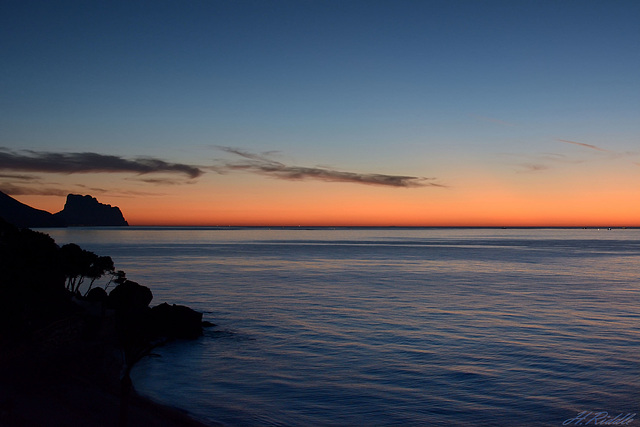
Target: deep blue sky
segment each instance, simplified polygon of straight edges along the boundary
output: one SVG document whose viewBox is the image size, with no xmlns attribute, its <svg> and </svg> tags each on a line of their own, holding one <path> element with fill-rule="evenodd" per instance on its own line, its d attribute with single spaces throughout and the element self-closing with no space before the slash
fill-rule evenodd
<svg viewBox="0 0 640 427">
<path fill-rule="evenodd" d="M 508 180 L 508 173 L 551 169 L 550 159 L 576 155 L 569 160 L 582 163 L 597 151 L 634 154 L 640 138 L 640 1 L 328 1 L 44 2 L 3 0 L 0 7 L 0 146 L 14 153 L 20 150 L 63 153 L 92 152 L 129 158 L 144 156 L 202 166 L 233 158 L 233 151 L 216 149 L 217 145 L 257 153 L 277 152 L 282 163 L 369 173 L 434 177 L 449 188 L 463 188 L 473 170 Z M 522 183 L 524 193 L 539 183 Z M 16 183 L 5 177 L 5 188 Z M 637 174 L 625 179 L 638 181 Z"/>
</svg>

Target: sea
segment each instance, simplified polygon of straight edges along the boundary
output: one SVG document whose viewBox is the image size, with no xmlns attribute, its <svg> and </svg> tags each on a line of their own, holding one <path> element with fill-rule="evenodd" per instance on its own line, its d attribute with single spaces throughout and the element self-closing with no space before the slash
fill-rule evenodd
<svg viewBox="0 0 640 427">
<path fill-rule="evenodd" d="M 214 323 L 198 340 L 170 342 L 136 365 L 132 374 L 136 390 L 144 396 L 185 410 L 201 421 L 232 426 L 528 426 L 605 425 L 640 424 L 640 369 L 640 229 L 338 228 L 201 228 L 127 227 L 44 229 L 60 245 L 73 242 L 100 255 L 109 255 L 128 278 L 151 288 L 155 303 L 184 304 L 204 313 L 204 319 Z"/>
</svg>

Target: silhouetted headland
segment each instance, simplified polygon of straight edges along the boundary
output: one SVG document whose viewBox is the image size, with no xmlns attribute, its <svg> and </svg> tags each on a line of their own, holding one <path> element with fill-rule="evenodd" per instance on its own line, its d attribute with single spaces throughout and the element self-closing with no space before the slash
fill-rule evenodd
<svg viewBox="0 0 640 427">
<path fill-rule="evenodd" d="M 42 228 L 45 227 L 61 227 L 66 225 L 61 218 L 57 218 L 52 214 L 43 210 L 36 209 L 24 204 L 4 193 L 0 191 L 0 217 L 13 224 L 20 227 Z"/>
<path fill-rule="evenodd" d="M 45 425 L 49 426 L 76 425 L 107 426 L 202 426 L 182 411 L 156 404 L 140 397 L 133 390 L 130 373 L 135 364 L 158 346 L 176 338 L 193 339 L 202 335 L 202 314 L 184 306 L 163 304 L 150 308 L 153 294 L 149 288 L 128 279 L 123 271 L 116 271 L 111 257 L 97 255 L 74 244 L 58 246 L 50 236 L 25 228 L 19 228 L 0 218 L 0 426 Z"/>
<path fill-rule="evenodd" d="M 28 206 L 11 197 L 4 193 L 0 192 L 0 217 L 13 224 L 20 227 L 37 228 L 73 226 L 124 226 L 128 225 L 120 209 L 116 206 L 100 203 L 97 199 L 89 195 L 68 194 L 64 208 L 60 211 L 54 214 Z"/>
<path fill-rule="evenodd" d="M 68 194 L 63 210 L 55 214 L 54 217 L 60 219 L 68 226 L 127 226 L 128 224 L 121 211 L 118 207 L 100 203 L 97 199 L 89 195 L 84 196 L 73 194 Z"/>
</svg>

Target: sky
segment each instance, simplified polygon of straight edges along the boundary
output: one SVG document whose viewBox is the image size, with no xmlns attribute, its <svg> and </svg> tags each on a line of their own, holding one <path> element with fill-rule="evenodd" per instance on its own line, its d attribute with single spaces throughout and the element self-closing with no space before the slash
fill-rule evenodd
<svg viewBox="0 0 640 427">
<path fill-rule="evenodd" d="M 589 226 L 640 226 L 640 2 L 633 0 L 386 1 L 310 0 L 282 1 L 57 1 L 1 0 L 0 15 L 0 190 L 31 206 L 55 213 L 63 208 L 67 193 L 90 194 L 103 203 L 119 206 L 131 225 Z"/>
</svg>

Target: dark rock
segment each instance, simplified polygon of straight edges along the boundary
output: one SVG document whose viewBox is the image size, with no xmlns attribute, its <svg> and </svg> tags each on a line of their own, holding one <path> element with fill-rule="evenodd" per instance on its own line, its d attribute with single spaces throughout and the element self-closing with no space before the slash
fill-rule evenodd
<svg viewBox="0 0 640 427">
<path fill-rule="evenodd" d="M 119 344 L 124 350 L 128 364 L 134 363 L 140 351 L 148 345 L 149 332 L 148 323 L 148 318 L 150 309 L 148 305 L 153 297 L 150 289 L 135 282 L 128 280 L 120 284 L 110 292 L 106 307 L 114 309 L 115 329 Z"/>
<path fill-rule="evenodd" d="M 149 304 L 153 298 L 151 290 L 147 287 L 132 281 L 127 280 L 112 290 L 109 295 L 108 302 L 109 306 L 113 308 L 117 311 L 138 312 L 142 312 L 147 309 Z"/>
<path fill-rule="evenodd" d="M 154 335 L 165 337 L 172 339 L 176 338 L 193 339 L 202 335 L 202 313 L 197 312 L 188 307 L 180 305 L 171 305 L 164 303 L 152 308 L 150 312 L 150 327 Z"/>
<path fill-rule="evenodd" d="M 62 221 L 69 226 L 127 226 L 128 224 L 119 208 L 98 202 L 97 199 L 89 195 L 82 196 L 69 193 L 63 210 L 55 214 L 54 217 Z"/>
<path fill-rule="evenodd" d="M 109 298 L 107 293 L 103 288 L 97 287 L 96 288 L 92 288 L 88 293 L 86 297 L 86 300 L 92 302 L 99 302 L 106 303 L 108 299 Z"/>
<path fill-rule="evenodd" d="M 36 209 L 24 204 L 4 193 L 0 191 L 0 216 L 6 221 L 18 227 L 25 228 L 31 227 L 35 228 L 46 227 L 59 227 L 65 225 L 64 221 L 45 211 Z"/>
</svg>

